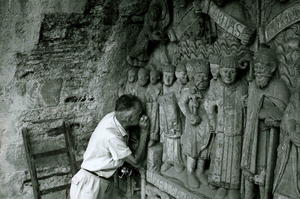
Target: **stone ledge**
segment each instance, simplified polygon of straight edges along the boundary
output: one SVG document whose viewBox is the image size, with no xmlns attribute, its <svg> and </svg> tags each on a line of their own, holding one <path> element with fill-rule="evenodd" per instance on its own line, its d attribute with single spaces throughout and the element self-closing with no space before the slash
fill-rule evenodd
<svg viewBox="0 0 300 199">
<path fill-rule="evenodd" d="M 151 171 L 147 171 L 146 176 L 146 181 L 152 184 L 162 191 L 167 193 L 176 198 L 181 199 L 210 199 L 210 198 L 202 194 L 198 193 L 195 194 L 182 186 L 159 174 Z"/>
</svg>

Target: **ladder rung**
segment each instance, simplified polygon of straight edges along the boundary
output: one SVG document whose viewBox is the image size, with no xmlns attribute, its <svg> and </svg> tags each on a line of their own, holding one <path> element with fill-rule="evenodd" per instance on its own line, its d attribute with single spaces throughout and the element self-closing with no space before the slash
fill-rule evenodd
<svg viewBox="0 0 300 199">
<path fill-rule="evenodd" d="M 66 153 L 68 152 L 66 148 L 62 148 L 60 149 L 55 150 L 39 153 L 33 154 L 33 158 L 35 159 L 47 157 L 61 154 Z"/>
<path fill-rule="evenodd" d="M 67 173 L 61 172 L 63 173 L 56 173 L 49 175 L 38 177 L 38 180 L 43 180 L 48 179 L 54 177 L 61 176 L 65 176 L 70 174 L 70 172 L 65 172 Z"/>
<path fill-rule="evenodd" d="M 41 195 L 45 195 L 50 193 L 59 191 L 64 190 L 70 187 L 70 184 L 65 184 L 67 185 L 63 185 L 47 189 L 43 190 L 40 191 Z"/>
</svg>

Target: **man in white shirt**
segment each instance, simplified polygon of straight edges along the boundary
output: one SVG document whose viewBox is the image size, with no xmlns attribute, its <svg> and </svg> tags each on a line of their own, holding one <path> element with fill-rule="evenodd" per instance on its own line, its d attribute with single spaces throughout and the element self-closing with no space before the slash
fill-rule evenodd
<svg viewBox="0 0 300 199">
<path fill-rule="evenodd" d="M 136 96 L 130 95 L 123 95 L 116 100 L 115 111 L 108 114 L 102 119 L 94 131 L 89 141 L 88 146 L 84 154 L 83 161 L 81 165 L 81 169 L 78 172 L 72 179 L 70 194 L 70 199 L 104 199 L 110 197 L 112 197 L 109 192 L 112 186 L 111 178 L 117 169 L 126 161 L 136 167 L 138 167 L 145 150 L 149 129 L 149 121 L 148 117 L 142 114 L 142 105 L 140 100 Z M 132 153 L 127 144 L 128 138 L 128 134 L 125 129 L 128 127 L 139 125 L 140 129 L 140 138 L 138 147 L 135 154 Z"/>
</svg>

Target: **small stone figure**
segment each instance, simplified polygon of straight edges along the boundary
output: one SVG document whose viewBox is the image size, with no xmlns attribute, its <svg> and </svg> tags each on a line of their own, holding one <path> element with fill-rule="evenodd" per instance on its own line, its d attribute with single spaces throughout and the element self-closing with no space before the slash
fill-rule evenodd
<svg viewBox="0 0 300 199">
<path fill-rule="evenodd" d="M 176 97 L 176 87 L 174 87 L 175 75 L 175 67 L 171 65 L 168 65 L 163 67 L 163 95 L 159 97 L 160 113 L 160 130 L 161 135 L 160 139 L 163 144 L 163 164 L 161 167 L 161 171 L 163 172 L 167 170 L 174 165 L 174 167 L 177 172 L 181 172 L 184 169 L 181 154 L 181 137 L 182 131 L 181 116 L 181 112 L 178 106 L 178 103 Z"/>
<path fill-rule="evenodd" d="M 205 162 L 208 158 L 209 150 L 208 151 L 209 140 L 210 136 L 208 126 L 208 120 L 206 112 L 203 106 L 204 98 L 209 85 L 209 66 L 207 62 L 203 60 L 192 60 L 187 63 L 192 68 L 191 73 L 188 77 L 193 77 L 191 83 L 190 81 L 189 86 L 183 89 L 179 103 L 179 105 L 186 119 L 185 124 L 185 128 L 184 132 L 182 136 L 182 148 L 183 152 L 187 157 L 186 167 L 187 169 L 187 174 L 188 186 L 192 188 L 198 188 L 201 182 L 207 184 L 207 178 L 204 174 L 204 170 Z"/>
<path fill-rule="evenodd" d="M 300 181 L 299 177 L 300 171 L 300 64 L 300 59 L 298 59 L 298 67 L 296 88 L 285 111 L 281 124 L 281 133 L 280 144 L 278 148 L 278 156 L 275 173 L 274 187 L 273 191 L 274 195 L 274 199 L 296 199 L 300 198 Z"/>
<path fill-rule="evenodd" d="M 216 54 L 211 54 L 209 57 L 210 66 L 210 70 L 212 77 L 212 81 L 216 81 L 218 78 L 220 74 L 220 60 L 219 56 L 215 55 Z"/>
<path fill-rule="evenodd" d="M 212 188 L 219 188 L 216 194 L 216 198 L 225 198 L 226 194 L 231 199 L 240 199 L 240 193 L 241 171 L 240 166 L 242 146 L 243 125 L 245 110 L 243 100 L 247 94 L 247 84 L 243 81 L 237 81 L 237 74 L 238 62 L 235 56 L 228 57 L 223 57 L 221 61 L 220 70 L 220 80 L 214 81 L 210 87 L 205 102 L 205 107 L 207 111 L 209 119 L 210 129 L 215 140 L 212 143 L 212 148 L 211 161 L 209 171 L 209 183 Z"/>
<path fill-rule="evenodd" d="M 124 94 L 134 94 L 135 92 L 136 87 L 137 73 L 138 72 L 137 68 L 136 68 L 133 67 L 129 69 L 127 73 L 127 81 L 125 87 L 126 88 L 121 89 L 120 88 L 119 93 L 118 95 L 120 96 Z"/>
<path fill-rule="evenodd" d="M 136 84 L 136 87 L 134 95 L 136 95 L 143 103 L 144 105 L 146 102 L 146 96 L 145 96 L 148 83 L 149 83 L 149 70 L 144 68 L 140 68 L 138 71 L 138 76 Z"/>
<path fill-rule="evenodd" d="M 189 81 L 187 71 L 185 64 L 185 63 L 181 62 L 178 66 L 176 66 L 175 74 L 176 80 L 173 86 L 177 88 L 176 97 L 178 99 L 180 98 L 181 92 L 184 87 L 186 87 Z"/>
<path fill-rule="evenodd" d="M 150 72 L 150 83 L 147 88 L 146 93 L 146 111 L 148 116 L 150 120 L 150 140 L 148 146 L 150 147 L 154 145 L 158 140 L 159 142 L 159 111 L 158 98 L 162 93 L 162 83 L 160 82 L 161 78 L 161 72 L 153 68 Z"/>
<path fill-rule="evenodd" d="M 254 60 L 254 75 L 255 81 L 251 82 L 249 86 L 249 93 L 247 107 L 247 119 L 243 143 L 243 152 L 241 165 L 243 170 L 244 180 L 242 187 L 242 193 L 245 199 L 249 199 L 256 198 L 257 193 L 261 199 L 268 199 L 272 198 L 273 181 L 279 135 L 279 125 L 285 109 L 288 103 L 289 96 L 288 89 L 283 81 L 274 76 L 277 66 L 276 54 L 269 48 L 263 47 L 255 53 Z"/>
</svg>

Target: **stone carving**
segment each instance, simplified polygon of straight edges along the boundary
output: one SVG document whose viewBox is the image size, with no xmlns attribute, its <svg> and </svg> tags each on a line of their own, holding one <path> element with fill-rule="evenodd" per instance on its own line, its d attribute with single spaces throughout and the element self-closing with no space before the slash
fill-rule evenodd
<svg viewBox="0 0 300 199">
<path fill-rule="evenodd" d="M 211 47 L 210 51 L 224 56 L 228 56 L 234 53 L 238 53 L 244 49 L 246 45 L 251 42 L 251 38 L 254 32 L 252 25 L 249 22 L 248 14 L 239 2 L 234 0 L 194 0 L 194 7 L 196 12 L 204 13 L 209 15 L 212 20 L 217 24 L 217 36 L 218 38 Z"/>
<path fill-rule="evenodd" d="M 278 66 L 280 77 L 286 84 L 290 90 L 294 90 L 296 86 L 297 80 L 297 75 L 298 73 L 296 72 L 297 68 L 296 68 L 298 63 L 297 60 L 299 59 L 300 55 L 300 39 L 298 38 L 290 38 L 286 40 L 283 41 L 286 43 L 279 44 L 277 47 L 277 52 L 279 60 L 279 68 Z"/>
<path fill-rule="evenodd" d="M 181 114 L 176 97 L 177 87 L 174 86 L 175 78 L 175 67 L 171 65 L 163 66 L 163 95 L 159 97 L 160 113 L 160 132 L 161 130 L 160 140 L 163 144 L 163 164 L 160 171 L 167 171 L 170 167 L 174 165 L 174 167 L 177 172 L 181 172 L 183 169 L 183 163 L 181 155 L 181 140 L 182 129 L 181 118 Z"/>
<path fill-rule="evenodd" d="M 264 47 L 263 47 L 255 54 L 254 65 L 254 71 L 255 81 L 251 82 L 249 86 L 249 93 L 247 107 L 247 120 L 244 137 L 243 146 L 242 166 L 244 179 L 242 193 L 245 199 L 252 198 L 257 194 L 264 199 L 272 198 L 273 181 L 276 158 L 276 154 L 278 143 L 279 133 L 280 133 L 278 128 L 283 114 L 288 102 L 289 97 L 288 90 L 283 81 L 274 76 L 277 66 L 276 56 L 272 50 Z"/>
<path fill-rule="evenodd" d="M 213 81 L 209 89 L 205 102 L 205 106 L 208 113 L 210 128 L 210 130 L 213 135 L 211 162 L 209 170 L 209 182 L 212 188 L 218 188 L 217 193 L 217 198 L 223 198 L 228 194 L 228 198 L 240 198 L 239 188 L 240 188 L 241 173 L 240 166 L 242 146 L 243 125 L 245 114 L 245 110 L 243 100 L 247 94 L 247 85 L 245 81 L 237 81 L 238 63 L 236 57 L 231 56 L 229 57 L 223 57 L 221 61 L 220 70 L 220 80 Z"/>
<path fill-rule="evenodd" d="M 146 94 L 147 86 L 149 82 L 150 77 L 149 74 L 149 70 L 145 68 L 140 68 L 138 71 L 136 86 L 135 90 L 133 94 L 137 96 L 145 105 L 146 102 Z"/>
<path fill-rule="evenodd" d="M 117 95 L 121 96 L 123 94 L 133 94 L 137 91 L 135 91 L 136 87 L 137 75 L 138 70 L 139 69 L 131 67 L 133 68 L 129 68 L 129 70 L 127 72 L 127 81 L 119 90 L 119 94 Z"/>
<path fill-rule="evenodd" d="M 159 41 L 163 41 L 168 40 L 165 32 L 170 22 L 169 11 L 169 6 L 167 1 L 165 0 L 160 1 L 156 0 L 152 0 L 149 7 L 148 11 L 145 16 L 144 24 L 143 28 L 139 34 L 135 45 L 132 49 L 127 57 L 127 60 L 130 65 L 140 67 L 145 65 L 149 59 L 150 54 L 153 49 L 153 45 L 154 47 Z"/>
<path fill-rule="evenodd" d="M 207 183 L 207 178 L 204 174 L 205 161 L 208 160 L 209 152 L 208 148 L 209 144 L 209 140 L 210 136 L 208 126 L 208 120 L 206 112 L 203 106 L 203 103 L 206 91 L 209 85 L 209 66 L 207 62 L 203 60 L 191 60 L 188 64 L 191 69 L 191 73 L 189 76 L 193 79 L 186 88 L 183 88 L 179 103 L 179 105 L 186 119 L 185 122 L 185 128 L 184 133 L 182 136 L 182 148 L 183 152 L 187 157 L 186 166 L 187 170 L 187 174 L 188 186 L 192 188 L 198 188 L 200 184 L 199 180 L 203 183 Z M 195 171 L 197 171 L 197 176 L 195 172 Z"/>
<path fill-rule="evenodd" d="M 145 96 L 146 98 L 146 110 L 148 117 L 149 115 L 150 123 L 150 136 L 149 147 L 153 146 L 158 140 L 159 142 L 159 109 L 158 98 L 162 93 L 162 84 L 160 80 L 161 80 L 161 72 L 153 68 L 150 72 L 150 83 L 148 87 L 147 88 Z"/>
<path fill-rule="evenodd" d="M 300 92 L 300 75 L 299 58 L 298 61 L 298 66 L 296 86 L 293 94 L 283 116 L 281 126 L 280 144 L 278 148 L 278 156 L 275 173 L 274 188 L 274 199 L 286 198 L 293 199 L 300 198 L 299 174 L 300 170 L 299 154 L 300 144 Z"/>
<path fill-rule="evenodd" d="M 148 190 L 155 190 L 155 194 L 147 193 L 148 197 L 202 198 L 247 199 L 292 199 L 300 197 L 300 189 L 298 175 L 300 171 L 298 156 L 299 140 L 299 104 L 300 74 L 297 70 L 300 54 L 300 28 L 299 1 L 275 0 L 250 1 L 246 0 L 149 0 L 142 2 L 125 0 L 120 9 L 120 16 L 127 19 L 129 23 L 143 23 L 143 27 L 133 47 L 127 56 L 128 63 L 141 69 L 134 69 L 123 90 L 136 95 L 144 102 L 147 114 L 150 119 L 150 137 L 147 162 L 147 183 L 154 185 Z M 289 92 L 294 92 L 289 102 Z M 149 72 L 144 66 L 151 69 L 149 79 Z M 277 49 L 275 54 L 270 48 Z"/>
<path fill-rule="evenodd" d="M 212 54 L 209 56 L 210 70 L 212 77 L 212 81 L 217 81 L 219 77 L 220 73 L 220 60 L 219 56 L 215 55 L 216 54 Z"/>
</svg>

